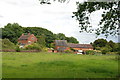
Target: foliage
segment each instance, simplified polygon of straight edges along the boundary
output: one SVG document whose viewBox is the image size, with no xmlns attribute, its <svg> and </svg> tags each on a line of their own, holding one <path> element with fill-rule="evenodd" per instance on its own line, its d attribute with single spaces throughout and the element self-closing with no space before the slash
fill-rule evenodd
<svg viewBox="0 0 120 80">
<path fill-rule="evenodd" d="M 82 3 L 78 2 L 76 3 L 77 5 L 77 11 L 72 13 L 74 14 L 73 18 L 74 16 L 79 23 L 80 31 L 81 32 L 85 31 L 87 32 L 91 32 L 95 31 L 97 35 L 104 34 L 106 37 L 110 35 L 117 35 L 115 34 L 119 35 L 119 29 L 120 29 L 118 25 L 119 25 L 120 21 L 119 18 L 120 16 L 117 14 L 120 14 L 120 9 L 119 11 L 120 4 L 119 6 L 120 2 L 120 1 L 113 2 L 111 1 L 106 2 L 108 1 L 104 2 L 86 2 Z M 102 9 L 104 10 L 102 14 L 102 18 L 98 25 L 99 25 L 99 28 L 95 29 L 93 29 L 90 21 L 90 17 L 91 13 L 93 13 L 98 10 L 101 10 Z"/>
<path fill-rule="evenodd" d="M 0 39 L 2 39 L 2 28 L 0 28 Z"/>
<path fill-rule="evenodd" d="M 102 54 L 106 54 L 107 52 L 111 52 L 112 47 L 111 49 L 111 47 L 106 45 L 106 46 L 101 48 Z"/>
<path fill-rule="evenodd" d="M 112 46 L 114 47 L 110 47 L 112 48 L 112 52 L 119 52 L 120 50 L 120 43 L 116 43 Z"/>
<path fill-rule="evenodd" d="M 94 55 L 95 53 L 95 51 L 93 50 L 88 50 L 86 51 L 85 51 L 87 55 Z"/>
<path fill-rule="evenodd" d="M 42 46 L 38 45 L 40 44 L 34 43 L 25 47 L 26 50 L 37 50 L 41 51 L 42 50 Z"/>
<path fill-rule="evenodd" d="M 65 34 L 61 33 L 59 33 L 54 36 L 56 36 L 56 40 L 65 40 L 66 38 Z"/>
<path fill-rule="evenodd" d="M 48 34 L 44 37 L 46 37 L 45 42 L 46 40 L 46 47 L 49 47 L 50 49 L 51 43 L 53 43 L 55 39 L 55 37 L 52 33 L 52 35 Z"/>
<path fill-rule="evenodd" d="M 120 47 L 120 43 L 116 43 L 110 40 L 109 42 L 104 39 L 99 39 L 95 40 L 92 44 L 94 48 L 94 49 L 99 50 L 101 50 L 103 54 L 107 53 L 108 52 L 119 52 L 120 50 L 119 45 Z"/>
<path fill-rule="evenodd" d="M 68 43 L 79 43 L 79 41 L 77 41 L 77 39 L 73 37 L 66 37 L 65 34 L 61 33 L 57 33 L 59 34 L 54 34 L 56 40 L 67 40 Z"/>
<path fill-rule="evenodd" d="M 8 39 L 1 39 L 0 42 L 0 44 L 2 44 L 2 49 L 15 49 L 16 47 L 14 43 L 13 43 Z M 1 42 L 2 42 L 3 43 L 1 43 Z"/>
<path fill-rule="evenodd" d="M 67 42 L 70 43 L 79 43 L 79 41 L 77 41 L 77 39 L 73 37 L 66 37 Z"/>
<path fill-rule="evenodd" d="M 76 50 L 72 48 L 69 49 L 74 52 L 76 51 Z"/>
<path fill-rule="evenodd" d="M 63 51 L 66 53 L 72 53 L 74 51 L 68 50 Z"/>
<path fill-rule="evenodd" d="M 51 1 L 57 1 L 61 3 L 65 3 L 67 1 L 69 2 L 70 0 L 39 0 L 40 2 L 40 4 L 51 4 Z"/>
<path fill-rule="evenodd" d="M 77 11 L 72 13 L 75 15 L 71 17 L 75 17 L 78 22 L 79 22 L 80 32 L 87 31 L 85 32 L 90 32 L 90 33 L 94 31 L 95 31 L 97 35 L 104 34 L 106 37 L 110 35 L 120 35 L 119 31 L 120 27 L 119 29 L 120 23 L 119 25 L 120 21 L 119 18 L 120 16 L 117 14 L 120 14 L 120 1 L 118 0 L 111 0 L 113 1 L 109 0 L 111 1 L 102 2 L 98 0 L 86 0 L 86 1 L 82 3 L 78 2 L 76 2 L 77 7 Z M 104 10 L 101 16 L 102 16 L 102 18 L 98 25 L 100 27 L 96 29 L 92 28 L 91 21 L 90 23 L 91 18 L 90 20 L 90 15 L 96 11 L 100 10 L 102 9 Z M 57 1 L 61 3 L 63 3 L 67 2 L 67 3 L 71 0 L 39 0 L 40 2 L 40 4 L 51 4 L 51 1 Z"/>
<path fill-rule="evenodd" d="M 103 47 L 107 44 L 107 40 L 103 39 L 98 39 L 93 42 L 93 46 L 94 48 L 97 47 Z"/>
<path fill-rule="evenodd" d="M 45 42 L 44 42 L 46 46 L 46 47 L 50 47 L 50 43 L 51 43 L 55 40 L 54 36 L 52 32 L 46 29 L 39 27 L 26 27 L 28 28 L 24 28 L 25 33 L 29 33 L 27 32 L 34 34 L 36 36 L 40 37 L 40 36 L 44 38 L 45 38 Z"/>
<path fill-rule="evenodd" d="M 62 33 L 54 34 L 50 31 L 46 29 L 39 27 L 23 27 L 21 26 L 17 23 L 12 23 L 14 24 L 9 23 L 5 26 L 4 27 L 3 29 L 2 27 L 2 37 L 3 39 L 6 38 L 10 40 L 12 42 L 16 44 L 18 39 L 21 35 L 23 33 L 30 33 L 35 35 L 38 39 L 38 43 L 43 46 L 50 47 L 51 47 L 51 43 L 53 43 L 55 39 L 58 40 L 65 40 L 66 38 L 66 36 Z M 69 42 L 75 42 L 73 43 L 78 42 L 74 37 L 72 37 L 68 39 L 73 39 Z"/>
<path fill-rule="evenodd" d="M 16 51 L 16 52 L 20 52 L 20 49 L 18 45 L 17 44 Z"/>
<path fill-rule="evenodd" d="M 105 54 L 109 54 L 112 55 L 110 54 L 115 55 L 119 53 L 117 52 L 108 52 Z"/>
<path fill-rule="evenodd" d="M 37 39 L 37 43 L 41 45 L 43 47 L 45 47 L 46 46 L 45 37 L 44 35 L 40 35 L 42 36 L 38 36 Z"/>
<path fill-rule="evenodd" d="M 9 23 L 5 26 L 4 27 L 3 29 L 2 27 L 2 37 L 3 39 L 7 38 L 8 39 L 12 42 L 16 44 L 17 42 L 17 40 L 21 35 L 24 31 L 23 30 L 21 26 L 17 23 L 12 23 L 14 24 Z"/>
<path fill-rule="evenodd" d="M 2 39 L 0 39 L 0 49 L 2 49 Z"/>
<path fill-rule="evenodd" d="M 51 48 L 55 49 L 55 45 L 56 44 L 52 43 L 50 45 Z"/>
</svg>

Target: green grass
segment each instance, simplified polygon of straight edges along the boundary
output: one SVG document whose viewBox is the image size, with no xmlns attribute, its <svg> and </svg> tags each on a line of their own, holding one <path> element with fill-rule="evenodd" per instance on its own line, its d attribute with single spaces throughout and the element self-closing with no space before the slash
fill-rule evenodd
<svg viewBox="0 0 120 80">
<path fill-rule="evenodd" d="M 30 53 L 10 52 L 4 52 L 2 53 L 3 67 L 3 78 L 115 78 L 118 74 L 118 62 L 116 58 L 118 56 L 114 55 L 85 55 L 69 54 L 51 53 L 44 52 L 34 53 Z"/>
</svg>

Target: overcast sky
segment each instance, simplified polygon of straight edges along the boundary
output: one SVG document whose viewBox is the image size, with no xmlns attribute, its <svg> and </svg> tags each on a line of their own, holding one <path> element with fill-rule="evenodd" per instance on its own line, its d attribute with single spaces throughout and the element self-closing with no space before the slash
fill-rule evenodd
<svg viewBox="0 0 120 80">
<path fill-rule="evenodd" d="M 17 23 L 24 27 L 42 27 L 47 29 L 53 32 L 54 33 L 63 33 L 67 36 L 69 37 L 71 36 L 76 37 L 80 44 L 81 43 L 88 43 L 92 42 L 97 39 L 99 38 L 106 38 L 103 36 L 98 36 L 100 37 L 96 38 L 96 36 L 93 32 L 93 34 L 83 33 L 79 33 L 79 31 L 78 22 L 74 19 L 76 18 L 72 18 L 73 15 L 72 12 L 76 11 L 76 1 L 74 0 L 70 0 L 70 2 L 68 3 L 60 3 L 56 2 L 50 5 L 41 5 L 39 4 L 39 0 L 0 0 L 0 27 L 4 27 L 7 23 Z M 93 27 L 96 28 L 98 23 L 101 18 L 101 16 L 102 10 L 100 11 L 98 11 L 92 14 L 91 18 L 92 24 Z M 107 39 L 109 42 L 109 40 L 113 40 L 114 42 L 118 42 L 118 41 L 117 37 L 111 36 L 110 35 Z M 80 0 L 81 2 L 83 1 L 81 0 Z"/>
</svg>

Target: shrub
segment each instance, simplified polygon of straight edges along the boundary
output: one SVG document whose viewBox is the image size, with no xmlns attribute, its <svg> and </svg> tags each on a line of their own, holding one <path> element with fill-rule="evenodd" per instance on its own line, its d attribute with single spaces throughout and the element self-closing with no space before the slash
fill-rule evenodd
<svg viewBox="0 0 120 80">
<path fill-rule="evenodd" d="M 44 47 L 43 46 L 42 51 L 43 51 L 47 52 L 48 50 L 48 48 Z"/>
<path fill-rule="evenodd" d="M 111 51 L 111 48 L 109 47 L 102 47 L 101 50 L 102 54 L 106 54 L 106 53 Z"/>
<path fill-rule="evenodd" d="M 117 54 L 120 55 L 120 51 L 118 51 Z"/>
<path fill-rule="evenodd" d="M 76 51 L 75 49 L 71 48 L 69 49 L 73 51 L 73 52 Z"/>
<path fill-rule="evenodd" d="M 26 45 L 25 49 L 30 50 L 37 50 L 41 51 L 42 49 L 42 48 L 39 44 L 35 43 L 32 44 L 27 46 Z"/>
<path fill-rule="evenodd" d="M 72 53 L 74 51 L 68 50 L 63 51 L 66 53 Z"/>
<path fill-rule="evenodd" d="M 20 52 L 20 49 L 18 45 L 16 48 L 16 52 Z"/>
<path fill-rule="evenodd" d="M 93 50 L 88 50 L 86 51 L 85 51 L 87 55 L 94 55 L 95 53 L 95 51 Z"/>
<path fill-rule="evenodd" d="M 120 53 L 117 52 L 108 52 L 105 54 L 112 54 L 115 55 Z"/>
<path fill-rule="evenodd" d="M 0 39 L 0 44 L 2 41 L 2 49 L 15 49 L 17 47 L 13 44 L 15 43 L 13 43 L 8 39 L 2 39 L 1 41 Z"/>
<path fill-rule="evenodd" d="M 102 48 L 100 47 L 95 47 L 96 50 L 100 50 Z"/>
</svg>

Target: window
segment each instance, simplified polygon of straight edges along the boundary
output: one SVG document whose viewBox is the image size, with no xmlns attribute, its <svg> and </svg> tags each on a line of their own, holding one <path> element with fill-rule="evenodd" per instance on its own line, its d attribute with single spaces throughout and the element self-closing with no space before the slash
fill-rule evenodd
<svg viewBox="0 0 120 80">
<path fill-rule="evenodd" d="M 31 44 L 31 41 L 28 41 L 28 44 Z"/>
<path fill-rule="evenodd" d="M 33 40 L 34 40 L 34 37 L 30 38 Z"/>
</svg>

